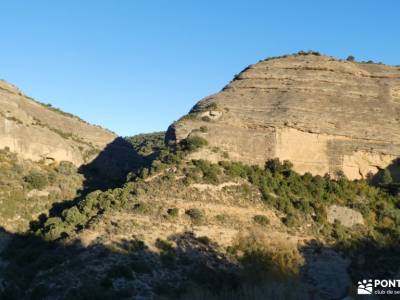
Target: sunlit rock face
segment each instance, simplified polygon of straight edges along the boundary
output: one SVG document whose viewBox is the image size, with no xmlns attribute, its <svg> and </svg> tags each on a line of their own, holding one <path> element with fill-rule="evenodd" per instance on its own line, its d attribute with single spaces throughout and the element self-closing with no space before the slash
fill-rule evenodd
<svg viewBox="0 0 400 300">
<path fill-rule="evenodd" d="M 203 158 L 214 161 L 226 159 L 237 160 L 252 164 L 263 164 L 267 159 L 276 158 L 293 161 L 295 170 L 301 173 L 309 172 L 322 175 L 327 173 L 334 174 L 341 170 L 351 179 L 366 177 L 368 173 L 377 173 L 379 169 L 389 166 L 396 172 L 394 160 L 400 156 L 400 68 L 378 64 L 358 63 L 338 60 L 330 57 L 310 54 L 288 56 L 264 60 L 245 69 L 219 93 L 208 97 L 196 104 L 191 113 L 169 127 L 166 141 L 173 143 L 194 134 L 199 135 L 207 139 L 209 143 L 208 147 L 193 155 L 194 158 Z"/>
<path fill-rule="evenodd" d="M 56 161 L 69 161 L 78 166 L 88 162 L 92 159 L 110 143 L 116 138 L 115 134 L 100 127 L 91 125 L 83 121 L 76 117 L 40 103 L 25 95 L 14 86 L 0 80 L 0 149 L 7 147 L 12 151 L 18 153 L 21 157 L 37 161 L 41 160 Z"/>
</svg>

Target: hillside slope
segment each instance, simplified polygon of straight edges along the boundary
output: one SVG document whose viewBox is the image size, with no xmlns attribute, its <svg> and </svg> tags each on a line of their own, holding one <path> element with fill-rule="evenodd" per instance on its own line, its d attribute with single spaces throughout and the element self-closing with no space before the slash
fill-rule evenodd
<svg viewBox="0 0 400 300">
<path fill-rule="evenodd" d="M 268 60 L 248 69 L 220 93 L 197 104 L 190 113 L 164 132 L 139 135 L 127 138 L 115 138 L 99 151 L 94 158 L 78 168 L 69 162 L 51 162 L 55 157 L 34 161 L 22 158 L 8 149 L 0 150 L 0 299 L 183 299 L 231 300 L 248 299 L 356 299 L 357 282 L 362 278 L 397 278 L 400 273 L 400 184 L 395 180 L 398 165 L 393 161 L 398 153 L 397 136 L 399 128 L 395 126 L 397 110 L 395 93 L 368 98 L 359 97 L 364 101 L 388 100 L 371 113 L 372 106 L 353 104 L 347 115 L 343 101 L 335 100 L 342 88 L 345 100 L 352 103 L 347 90 L 362 88 L 363 95 L 368 94 L 368 81 L 372 92 L 383 84 L 393 89 L 397 86 L 396 68 L 377 65 L 364 65 L 338 61 L 312 53 Z M 10 106 L 23 107 L 27 103 L 43 112 L 61 114 L 62 119 L 47 120 L 51 125 L 30 124 L 33 112 L 24 120 L 20 109 L 5 110 L 4 125 L 31 131 L 58 134 L 69 147 L 79 147 L 78 133 L 65 136 L 54 127 L 64 118 L 84 126 L 78 119 L 24 98 L 22 102 L 2 101 Z M 342 70 L 341 76 L 362 76 L 356 84 L 348 85 L 353 79 L 342 78 L 341 85 L 330 97 L 317 98 L 332 84 L 333 74 Z M 346 177 L 365 177 L 363 171 L 380 171 L 374 186 L 366 179 L 350 179 Z M 363 109 L 367 117 L 387 117 L 368 125 L 352 109 Z M 278 76 L 297 77 L 282 80 L 256 79 L 265 75 L 265 69 Z M 363 68 L 374 75 L 370 78 L 358 73 Z M 276 89 L 263 88 L 271 82 L 276 82 Z M 349 172 L 357 167 L 358 175 Z M 303 79 L 305 87 L 297 86 Z M 324 76 L 330 77 L 321 85 Z M 281 158 L 292 158 L 294 163 Z"/>
<path fill-rule="evenodd" d="M 163 150 L 154 158 L 150 166 L 130 174 L 125 184 L 118 188 L 93 192 L 77 199 L 71 205 L 36 222 L 26 234 L 17 236 L 4 231 L 2 239 L 10 241 L 0 257 L 5 263 L 0 265 L 3 285 L 0 295 L 9 299 L 238 299 L 340 299 L 354 295 L 355 283 L 360 278 L 394 278 L 399 271 L 398 240 L 400 232 L 399 195 L 390 185 L 383 185 L 379 188 L 372 187 L 364 180 L 350 181 L 343 177 L 335 180 L 325 176 L 300 175 L 293 171 L 289 162 L 268 161 L 264 168 L 229 162 L 213 164 L 203 160 L 189 160 L 191 155 L 206 145 L 199 137 L 181 141 L 177 150 Z"/>
<path fill-rule="evenodd" d="M 267 59 L 250 66 L 237 75 L 221 92 L 210 96 L 197 103 L 190 113 L 170 127 L 167 136 L 171 144 L 196 133 L 209 141 L 209 149 L 199 153 L 194 158 L 204 158 L 213 161 L 224 159 L 238 160 L 246 163 L 262 165 L 266 160 L 276 157 L 293 161 L 295 170 L 301 173 L 308 172 L 321 175 L 327 173 L 334 174 L 341 170 L 348 178 L 365 178 L 370 172 L 374 174 L 380 169 L 389 166 L 400 154 L 400 68 L 380 64 L 343 61 L 312 52 Z"/>
<path fill-rule="evenodd" d="M 0 149 L 7 147 L 13 152 L 17 153 L 22 157 L 26 159 L 31 159 L 35 161 L 43 160 L 58 161 L 69 161 L 78 166 L 88 162 L 116 138 L 115 134 L 109 131 L 96 126 L 91 125 L 72 115 L 61 111 L 50 106 L 42 104 L 25 95 L 15 87 L 3 81 L 0 81 Z"/>
</svg>

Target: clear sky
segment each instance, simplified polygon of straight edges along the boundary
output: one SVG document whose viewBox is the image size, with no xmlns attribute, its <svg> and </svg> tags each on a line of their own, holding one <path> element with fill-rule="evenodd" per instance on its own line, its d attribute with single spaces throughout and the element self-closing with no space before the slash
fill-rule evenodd
<svg viewBox="0 0 400 300">
<path fill-rule="evenodd" d="M 381 61 L 388 64 L 400 64 L 400 1 L 394 0 L 277 1 L 167 0 L 79 0 L 49 1 L 41 0 L 0 0 L 0 77 L 18 86 L 27 94 L 39 100 L 80 116 L 87 121 L 107 127 L 121 135 L 129 135 L 166 129 L 169 124 L 184 114 L 200 99 L 219 90 L 246 66 L 266 57 L 296 52 L 310 49 L 341 58 L 353 55 L 359 60 Z"/>
</svg>

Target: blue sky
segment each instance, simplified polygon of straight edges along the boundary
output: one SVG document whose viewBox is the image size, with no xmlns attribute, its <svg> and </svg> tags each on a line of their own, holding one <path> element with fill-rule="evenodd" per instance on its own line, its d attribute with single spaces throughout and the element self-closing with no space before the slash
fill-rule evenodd
<svg viewBox="0 0 400 300">
<path fill-rule="evenodd" d="M 381 61 L 388 64 L 400 64 L 400 1 L 393 0 L 311 1 L 246 1 L 136 0 L 98 0 L 30 1 L 11 0 L 1 1 L 0 20 L 1 31 L 0 58 L 0 77 L 18 86 L 27 94 L 39 100 L 80 116 L 87 121 L 107 127 L 121 135 L 129 135 L 166 129 L 169 124 L 184 114 L 200 99 L 219 90 L 246 66 L 266 57 L 312 49 L 341 58 L 353 55 L 359 60 Z"/>
</svg>

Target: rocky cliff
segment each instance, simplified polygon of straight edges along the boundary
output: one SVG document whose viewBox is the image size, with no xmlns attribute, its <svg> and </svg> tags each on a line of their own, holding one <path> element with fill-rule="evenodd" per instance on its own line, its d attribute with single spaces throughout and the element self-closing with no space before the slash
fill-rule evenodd
<svg viewBox="0 0 400 300">
<path fill-rule="evenodd" d="M 76 117 L 47 105 L 42 104 L 25 95 L 15 87 L 3 81 L 0 81 L 0 149 L 7 147 L 13 152 L 18 153 L 21 157 L 37 161 L 41 160 L 60 161 L 69 161 L 78 166 L 87 162 L 94 158 L 105 146 L 113 141 L 117 137 L 113 133 L 99 127 L 91 125 L 83 121 Z"/>
<path fill-rule="evenodd" d="M 277 157 L 283 160 L 291 160 L 299 173 L 309 172 L 320 175 L 342 171 L 351 179 L 364 177 L 392 164 L 400 154 L 400 68 L 380 64 L 343 61 L 313 53 L 304 53 L 295 55 L 267 59 L 248 67 L 239 74 L 220 92 L 204 99 L 197 103 L 190 113 L 169 127 L 167 135 L 168 142 L 173 143 L 194 134 L 199 135 L 208 140 L 208 149 L 194 154 L 195 158 L 205 158 L 212 161 L 225 159 L 238 160 L 251 164 L 263 164 L 268 159 Z"/>
</svg>

